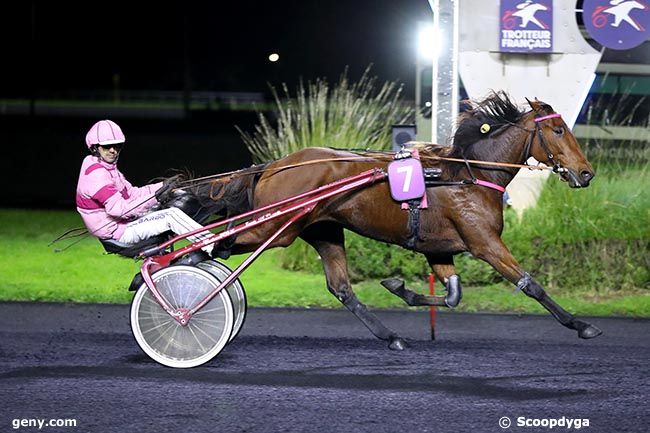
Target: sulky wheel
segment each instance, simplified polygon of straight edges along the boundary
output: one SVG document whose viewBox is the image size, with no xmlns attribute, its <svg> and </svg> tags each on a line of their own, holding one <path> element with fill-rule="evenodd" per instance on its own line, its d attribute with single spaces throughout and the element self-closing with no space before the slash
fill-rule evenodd
<svg viewBox="0 0 650 433">
<path fill-rule="evenodd" d="M 235 315 L 233 330 L 230 340 L 231 341 L 237 336 L 241 329 L 245 320 L 247 309 L 247 300 L 243 285 L 239 279 L 237 279 L 226 288 L 233 304 L 233 308 Z M 225 280 L 232 272 L 230 268 L 224 264 L 214 260 L 209 260 L 200 263 L 196 266 L 209 272 L 221 282 Z"/>
<path fill-rule="evenodd" d="M 157 362 L 170 367 L 179 368 L 193 367 L 206 363 L 219 354 L 228 343 L 233 330 L 234 317 L 233 306 L 227 291 L 223 290 L 201 309 L 192 316 L 187 326 L 183 326 L 171 317 L 156 301 L 147 286 L 143 284 L 136 292 L 131 305 L 131 327 L 136 340 L 144 352 Z M 173 308 L 184 308 L 191 309 L 218 285 L 218 281 L 210 273 L 194 267 L 178 265 L 165 268 L 153 274 L 152 278 L 160 293 Z"/>
</svg>

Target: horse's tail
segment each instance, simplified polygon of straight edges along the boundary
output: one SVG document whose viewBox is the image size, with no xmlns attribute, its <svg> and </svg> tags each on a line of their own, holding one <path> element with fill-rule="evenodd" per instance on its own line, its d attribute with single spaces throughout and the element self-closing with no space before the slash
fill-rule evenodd
<svg viewBox="0 0 650 433">
<path fill-rule="evenodd" d="M 189 195 L 196 199 L 201 208 L 200 212 L 224 217 L 237 215 L 253 209 L 254 197 L 254 193 L 257 182 L 268 165 L 266 164 L 261 166 L 259 165 L 238 171 L 229 176 L 216 179 L 206 183 L 202 182 L 192 186 L 191 180 L 187 182 L 191 185 L 183 189 L 187 191 Z"/>
</svg>

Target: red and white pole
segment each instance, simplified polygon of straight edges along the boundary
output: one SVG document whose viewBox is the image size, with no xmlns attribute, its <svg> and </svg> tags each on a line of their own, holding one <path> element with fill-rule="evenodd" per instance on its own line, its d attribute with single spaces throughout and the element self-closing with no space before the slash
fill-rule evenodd
<svg viewBox="0 0 650 433">
<path fill-rule="evenodd" d="M 435 340 L 435 326 L 436 312 L 434 306 L 430 306 L 430 316 L 431 336 L 431 340 Z M 435 277 L 433 273 L 429 273 L 429 291 L 431 296 L 435 296 Z"/>
</svg>

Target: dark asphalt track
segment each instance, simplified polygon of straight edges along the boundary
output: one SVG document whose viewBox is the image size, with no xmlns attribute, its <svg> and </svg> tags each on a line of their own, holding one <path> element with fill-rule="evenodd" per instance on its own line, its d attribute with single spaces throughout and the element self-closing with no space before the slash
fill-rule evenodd
<svg viewBox="0 0 650 433">
<path fill-rule="evenodd" d="M 589 426 L 577 431 L 595 432 L 649 432 L 650 320 L 591 318 L 604 332 L 604 336 L 585 342 L 547 316 L 439 314 L 437 341 L 428 340 L 428 314 L 423 311 L 378 313 L 383 320 L 410 340 L 410 349 L 402 353 L 390 352 L 382 342 L 373 338 L 348 311 L 252 309 L 241 334 L 219 357 L 204 366 L 182 371 L 160 366 L 143 355 L 129 332 L 128 306 L 0 303 L 0 432 L 20 431 L 37 432 L 37 427 L 13 429 L 13 419 L 77 419 L 77 428 L 42 427 L 42 432 L 388 432 L 500 432 L 499 419 L 508 415 L 514 424 L 507 431 L 553 432 L 576 431 L 565 427 L 516 427 L 517 417 L 589 419 Z"/>
</svg>

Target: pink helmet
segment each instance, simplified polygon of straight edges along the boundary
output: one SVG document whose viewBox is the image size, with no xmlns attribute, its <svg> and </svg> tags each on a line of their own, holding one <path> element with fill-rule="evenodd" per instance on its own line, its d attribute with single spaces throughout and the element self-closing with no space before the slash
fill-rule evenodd
<svg viewBox="0 0 650 433">
<path fill-rule="evenodd" d="M 94 145 L 105 145 L 121 143 L 125 143 L 125 137 L 121 129 L 117 124 L 110 120 L 101 120 L 94 124 L 90 129 L 86 135 L 86 143 L 89 149 Z"/>
</svg>

